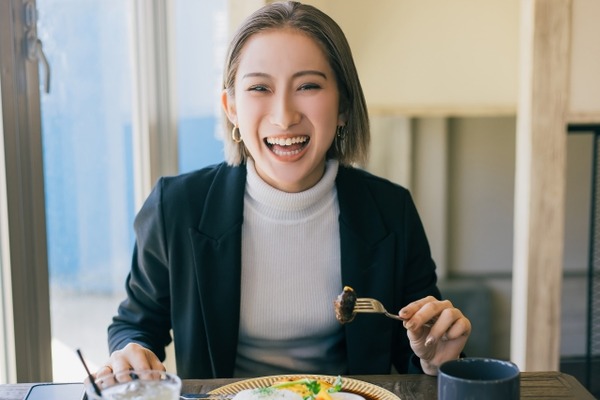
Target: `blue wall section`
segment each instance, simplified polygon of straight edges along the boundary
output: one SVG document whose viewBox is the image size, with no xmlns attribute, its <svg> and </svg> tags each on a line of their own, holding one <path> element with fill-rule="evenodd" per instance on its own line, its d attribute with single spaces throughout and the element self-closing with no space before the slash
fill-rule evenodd
<svg viewBox="0 0 600 400">
<path fill-rule="evenodd" d="M 191 118 L 180 120 L 178 129 L 179 145 L 179 168 L 180 172 L 188 172 L 200 168 L 204 166 L 221 162 L 224 158 L 223 153 L 223 143 L 215 137 L 216 122 L 216 118 L 212 116 L 197 118 Z"/>
<path fill-rule="evenodd" d="M 64 0 L 39 0 L 38 5 L 40 20 L 38 29 L 51 67 L 52 77 L 51 94 L 42 94 L 42 127 L 49 266 L 51 286 L 86 291 L 110 292 L 114 290 L 112 276 L 117 275 L 124 276 L 129 267 L 129 260 L 133 242 L 132 224 L 134 212 L 133 193 L 131 115 L 131 90 L 126 13 L 127 5 L 123 2 L 112 0 L 104 2 L 105 7 L 99 7 L 95 1 L 70 2 L 66 5 Z"/>
<path fill-rule="evenodd" d="M 38 31 L 51 67 L 51 94 L 42 93 L 42 126 L 48 250 L 51 288 L 103 293 L 119 292 L 123 290 L 125 274 L 129 271 L 134 240 L 133 221 L 135 216 L 132 141 L 132 114 L 131 39 L 129 29 L 130 2 L 120 0 L 37 0 L 39 16 Z M 223 161 L 222 143 L 216 138 L 217 118 L 209 113 L 218 97 L 211 89 L 218 75 L 204 55 L 210 52 L 200 46 L 210 47 L 216 19 L 212 16 L 223 5 L 216 1 L 209 13 L 202 14 L 205 30 L 200 33 L 205 40 L 194 40 L 194 51 L 187 50 L 177 61 L 184 68 L 179 71 L 187 85 L 179 85 L 183 97 L 179 103 L 185 111 L 178 122 L 179 158 L 180 172 L 186 172 Z M 178 24 L 178 34 L 189 40 L 189 35 L 184 35 L 183 25 L 197 26 L 197 19 Z M 190 7 L 199 3 L 185 3 Z"/>
</svg>

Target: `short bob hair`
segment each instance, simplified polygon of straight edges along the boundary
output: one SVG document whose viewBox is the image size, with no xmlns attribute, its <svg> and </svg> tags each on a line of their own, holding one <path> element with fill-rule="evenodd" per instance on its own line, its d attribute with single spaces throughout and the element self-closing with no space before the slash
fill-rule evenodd
<svg viewBox="0 0 600 400">
<path fill-rule="evenodd" d="M 339 25 L 323 12 L 312 6 L 293 1 L 285 1 L 268 4 L 257 10 L 245 20 L 235 33 L 228 49 L 223 76 L 223 89 L 227 91 L 229 97 L 234 97 L 235 80 L 240 60 L 240 55 L 245 44 L 252 35 L 269 30 L 289 28 L 295 29 L 314 39 L 322 48 L 335 74 L 338 86 L 340 101 L 340 111 L 347 114 L 347 122 L 341 133 L 337 135 L 328 153 L 328 157 L 336 159 L 343 165 L 364 165 L 367 161 L 370 138 L 369 121 L 366 103 L 349 44 Z M 238 165 L 246 161 L 248 154 L 243 142 L 238 144 L 233 141 L 231 135 L 233 125 L 226 116 L 223 132 L 225 159 L 229 165 Z"/>
</svg>

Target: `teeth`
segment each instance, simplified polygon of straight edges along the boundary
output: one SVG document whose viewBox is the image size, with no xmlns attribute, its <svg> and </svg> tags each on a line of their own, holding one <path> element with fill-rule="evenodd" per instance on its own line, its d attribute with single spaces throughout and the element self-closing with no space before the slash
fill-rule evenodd
<svg viewBox="0 0 600 400">
<path fill-rule="evenodd" d="M 274 153 L 280 156 L 289 156 L 297 154 L 301 152 L 300 148 L 296 150 L 292 151 L 285 151 L 277 150 L 273 150 Z"/>
<path fill-rule="evenodd" d="M 270 137 L 266 139 L 267 143 L 271 145 L 288 146 L 295 144 L 302 143 L 306 142 L 309 138 L 305 136 L 297 136 L 299 137 L 287 138 L 272 138 Z"/>
</svg>

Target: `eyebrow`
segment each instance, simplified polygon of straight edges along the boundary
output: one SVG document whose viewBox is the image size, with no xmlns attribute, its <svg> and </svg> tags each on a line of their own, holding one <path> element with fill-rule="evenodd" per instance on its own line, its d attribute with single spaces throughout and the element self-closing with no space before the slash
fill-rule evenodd
<svg viewBox="0 0 600 400">
<path fill-rule="evenodd" d="M 320 71 L 316 70 L 305 70 L 294 73 L 291 77 L 296 78 L 308 75 L 317 75 L 322 77 L 327 80 L 327 78 L 326 74 Z M 262 77 L 269 78 L 272 76 L 268 74 L 260 72 L 253 72 L 245 74 L 242 78 L 242 79 L 246 78 L 255 77 Z"/>
</svg>

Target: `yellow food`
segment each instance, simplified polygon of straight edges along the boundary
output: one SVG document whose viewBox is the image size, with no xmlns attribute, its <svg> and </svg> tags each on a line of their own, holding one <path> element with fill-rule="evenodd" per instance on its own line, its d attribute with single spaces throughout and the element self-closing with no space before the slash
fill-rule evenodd
<svg viewBox="0 0 600 400">
<path fill-rule="evenodd" d="M 272 387 L 281 388 L 292 391 L 299 394 L 303 399 L 312 398 L 316 400 L 332 400 L 329 390 L 334 386 L 328 382 L 321 380 L 314 380 L 310 386 L 306 384 L 305 380 L 295 381 L 292 379 L 288 379 L 284 380 L 277 381 L 272 384 Z M 315 387 L 315 381 L 319 386 L 320 390 L 316 394 L 310 389 Z"/>
</svg>

